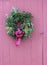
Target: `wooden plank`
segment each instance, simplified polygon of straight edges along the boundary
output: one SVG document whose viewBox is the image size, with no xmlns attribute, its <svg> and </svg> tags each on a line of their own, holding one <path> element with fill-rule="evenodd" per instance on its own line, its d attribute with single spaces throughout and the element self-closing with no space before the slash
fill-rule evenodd
<svg viewBox="0 0 47 65">
<path fill-rule="evenodd" d="M 6 24 L 5 20 L 6 18 L 6 13 L 10 12 L 9 11 L 9 5 L 10 5 L 8 1 L 7 3 L 2 1 L 2 17 L 1 15 L 2 19 L 1 18 L 2 22 L 2 29 L 1 27 L 2 31 L 1 30 L 2 34 L 1 32 L 2 37 L 2 41 L 1 39 L 2 43 L 3 47 L 2 46 L 3 50 L 3 54 L 2 65 L 9 65 L 10 64 L 9 53 L 9 37 L 7 35 L 5 26 Z"/>
<path fill-rule="evenodd" d="M 35 16 L 34 19 L 34 23 L 35 29 L 34 34 L 32 40 L 32 51 L 31 55 L 32 53 L 31 59 L 32 57 L 32 65 L 42 65 L 42 34 L 41 34 L 43 30 L 42 29 L 42 0 L 36 0 L 38 1 L 35 1 L 31 4 L 33 4 L 32 9 L 33 7 L 33 13 L 35 13 L 34 16 Z M 36 5 L 35 3 L 36 2 Z M 35 37 L 34 38 L 34 36 L 35 36 Z"/>
<path fill-rule="evenodd" d="M 2 65 L 2 61 L 3 63 L 2 59 L 3 61 L 3 49 L 2 38 L 2 2 L 0 2 L 0 65 Z"/>
<path fill-rule="evenodd" d="M 43 29 L 44 33 L 43 38 L 43 65 L 47 65 L 47 0 L 43 0 Z"/>
</svg>

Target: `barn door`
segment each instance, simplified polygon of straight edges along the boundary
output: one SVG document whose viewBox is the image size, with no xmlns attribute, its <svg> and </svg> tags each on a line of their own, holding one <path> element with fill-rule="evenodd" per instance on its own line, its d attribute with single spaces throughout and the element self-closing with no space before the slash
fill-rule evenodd
<svg viewBox="0 0 47 65">
<path fill-rule="evenodd" d="M 41 27 L 43 27 L 42 22 L 42 0 L 0 0 L 0 65 L 42 65 L 42 39 L 43 35 L 42 37 L 43 32 L 43 28 Z M 9 13 L 12 7 L 20 8 L 18 9 L 20 10 L 24 11 L 23 10 L 31 12 L 34 17 L 33 20 L 34 27 L 34 31 L 30 39 L 27 39 L 21 42 L 21 45 L 18 47 L 16 47 L 14 43 L 16 41 L 14 40 L 10 37 L 7 35 L 5 27 L 6 21 L 5 23 L 5 18 L 6 18 L 5 14 Z M 46 34 L 45 35 L 46 37 Z"/>
</svg>

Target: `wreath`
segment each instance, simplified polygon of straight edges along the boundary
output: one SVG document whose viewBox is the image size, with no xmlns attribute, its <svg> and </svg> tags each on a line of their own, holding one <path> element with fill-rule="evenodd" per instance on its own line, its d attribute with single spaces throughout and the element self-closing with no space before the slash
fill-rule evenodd
<svg viewBox="0 0 47 65">
<path fill-rule="evenodd" d="M 7 15 L 6 21 L 6 25 L 7 33 L 14 38 L 16 38 L 16 41 L 17 39 L 16 45 L 19 45 L 21 40 L 22 39 L 26 39 L 24 38 L 30 37 L 33 31 L 32 16 L 32 14 L 28 12 L 22 11 L 21 13 L 18 9 L 14 8 L 13 8 L 8 16 Z"/>
</svg>

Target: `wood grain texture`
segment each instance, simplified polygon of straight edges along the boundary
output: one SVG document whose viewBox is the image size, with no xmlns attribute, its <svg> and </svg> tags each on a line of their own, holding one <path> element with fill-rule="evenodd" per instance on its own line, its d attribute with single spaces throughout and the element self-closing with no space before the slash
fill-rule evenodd
<svg viewBox="0 0 47 65">
<path fill-rule="evenodd" d="M 42 37 L 43 29 L 43 24 L 41 23 L 43 23 L 42 19 L 43 21 L 42 11 L 42 7 L 43 5 L 42 0 L 0 0 L 0 65 L 42 65 L 42 51 L 43 37 L 42 39 L 43 35 Z M 5 27 L 6 21 L 5 23 L 5 18 L 6 18 L 5 14 L 9 13 L 12 7 L 20 8 L 18 9 L 22 11 L 23 11 L 23 10 L 31 12 L 34 17 L 33 19 L 34 27 L 34 31 L 31 37 L 29 38 L 31 39 L 26 39 L 23 41 L 22 41 L 20 46 L 18 47 L 17 48 L 15 44 L 15 40 L 14 40 L 9 36 L 7 35 Z M 44 52 L 46 53 L 45 50 Z M 44 56 L 45 58 L 45 53 Z"/>
</svg>

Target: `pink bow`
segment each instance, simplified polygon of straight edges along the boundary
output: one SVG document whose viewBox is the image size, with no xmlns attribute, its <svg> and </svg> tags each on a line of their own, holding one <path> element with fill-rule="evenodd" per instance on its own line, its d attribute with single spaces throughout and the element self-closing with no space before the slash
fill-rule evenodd
<svg viewBox="0 0 47 65">
<path fill-rule="evenodd" d="M 23 35 L 25 33 L 18 28 L 17 31 L 14 32 L 14 33 L 16 36 L 16 43 L 17 47 L 19 44 L 20 46 L 21 38 Z"/>
</svg>

